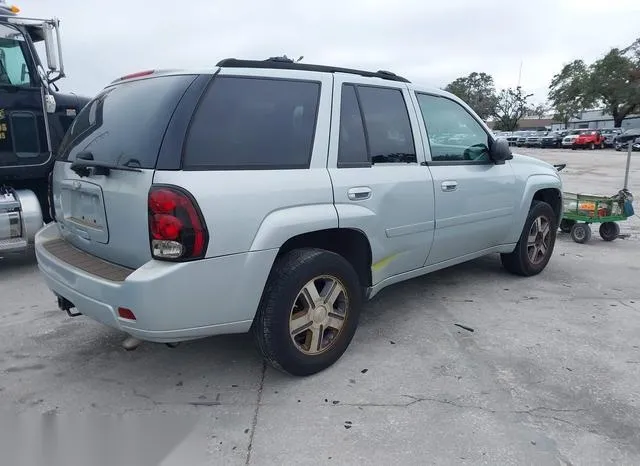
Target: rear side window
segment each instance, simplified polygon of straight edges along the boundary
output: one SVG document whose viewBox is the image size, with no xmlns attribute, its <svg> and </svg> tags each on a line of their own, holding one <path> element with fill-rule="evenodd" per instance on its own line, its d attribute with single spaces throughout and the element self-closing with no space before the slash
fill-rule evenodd
<svg viewBox="0 0 640 466">
<path fill-rule="evenodd" d="M 191 82 L 196 78 L 192 75 L 181 75 L 177 76 L 164 76 L 122 83 L 105 89 L 82 109 L 67 131 L 58 151 L 58 160 L 73 161 L 79 152 L 90 152 L 95 161 L 116 166 L 121 165 L 149 169 L 155 167 L 162 139 L 170 119 L 180 99 Z"/>
<path fill-rule="evenodd" d="M 397 89 L 363 86 L 358 86 L 358 94 L 365 121 L 372 164 L 385 163 L 416 163 L 417 159 L 408 111 L 401 91 Z"/>
<path fill-rule="evenodd" d="M 367 166 L 390 163 L 417 163 L 417 158 L 410 121 L 402 91 L 397 89 L 348 84 L 343 84 L 342 89 L 340 116 L 338 167 L 345 168 Z"/>
<path fill-rule="evenodd" d="M 320 82 L 262 78 L 217 76 L 201 101 L 192 121 L 184 149 L 183 169 L 216 169 L 220 170 L 247 169 L 285 169 L 308 168 L 310 164 L 320 93 Z"/>
<path fill-rule="evenodd" d="M 342 168 L 365 166 L 370 166 L 370 164 L 363 122 L 355 88 L 353 85 L 343 85 L 342 90 L 340 117 L 338 160 L 338 166 Z"/>
</svg>

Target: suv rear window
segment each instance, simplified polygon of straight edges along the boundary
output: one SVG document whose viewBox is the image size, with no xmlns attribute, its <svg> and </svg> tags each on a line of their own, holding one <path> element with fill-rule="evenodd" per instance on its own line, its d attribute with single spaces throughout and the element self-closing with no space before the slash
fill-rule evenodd
<svg viewBox="0 0 640 466">
<path fill-rule="evenodd" d="M 202 99 L 191 123 L 184 150 L 183 168 L 188 170 L 209 169 L 227 170 L 240 169 L 292 169 L 309 167 L 314 137 L 321 83 L 310 81 L 264 78 L 217 76 Z"/>
<path fill-rule="evenodd" d="M 191 82 L 195 79 L 195 75 L 171 75 L 126 82 L 109 87 L 104 90 L 88 103 L 77 116 L 66 133 L 58 152 L 58 159 L 63 161 L 74 160 L 79 152 L 90 152 L 94 160 L 111 165 L 127 165 L 132 167 L 148 169 L 155 167 L 162 139 L 171 117 L 180 99 Z"/>
</svg>

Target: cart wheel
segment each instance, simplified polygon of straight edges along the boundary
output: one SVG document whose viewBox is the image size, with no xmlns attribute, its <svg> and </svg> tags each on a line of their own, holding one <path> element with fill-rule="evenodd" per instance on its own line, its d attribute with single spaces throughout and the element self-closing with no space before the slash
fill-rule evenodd
<svg viewBox="0 0 640 466">
<path fill-rule="evenodd" d="M 601 238 L 605 241 L 612 241 L 618 238 L 620 233 L 620 229 L 619 225 L 615 222 L 605 222 L 600 225 L 599 231 Z"/>
<path fill-rule="evenodd" d="M 576 223 L 571 230 L 571 236 L 574 241 L 581 244 L 585 243 L 589 241 L 592 233 L 589 225 L 585 223 Z"/>
<path fill-rule="evenodd" d="M 572 229 L 572 227 L 576 224 L 575 220 L 574 220 L 565 219 L 561 220 L 560 225 L 559 227 L 562 232 L 566 233 L 570 233 Z"/>
</svg>

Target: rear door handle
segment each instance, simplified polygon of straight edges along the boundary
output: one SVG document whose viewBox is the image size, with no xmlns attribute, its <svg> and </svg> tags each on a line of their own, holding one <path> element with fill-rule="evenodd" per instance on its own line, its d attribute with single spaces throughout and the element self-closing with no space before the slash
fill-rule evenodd
<svg viewBox="0 0 640 466">
<path fill-rule="evenodd" d="M 441 187 L 442 191 L 447 192 L 451 192 L 456 190 L 458 185 L 456 181 L 444 181 L 441 183 Z"/>
<path fill-rule="evenodd" d="M 348 190 L 348 198 L 355 201 L 360 200 L 365 200 L 371 198 L 372 190 L 368 187 L 355 187 Z"/>
</svg>

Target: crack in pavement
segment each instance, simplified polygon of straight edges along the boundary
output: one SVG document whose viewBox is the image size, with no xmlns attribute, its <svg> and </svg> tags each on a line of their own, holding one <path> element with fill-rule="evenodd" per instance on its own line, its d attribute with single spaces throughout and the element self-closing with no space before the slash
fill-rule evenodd
<svg viewBox="0 0 640 466">
<path fill-rule="evenodd" d="M 250 465 L 253 444 L 258 418 L 259 410 L 261 405 L 264 385 L 265 378 L 267 367 L 266 363 L 264 360 L 262 366 L 262 371 L 260 385 L 258 391 L 257 398 L 256 407 L 253 418 L 252 423 L 246 459 L 245 465 Z"/>
</svg>

